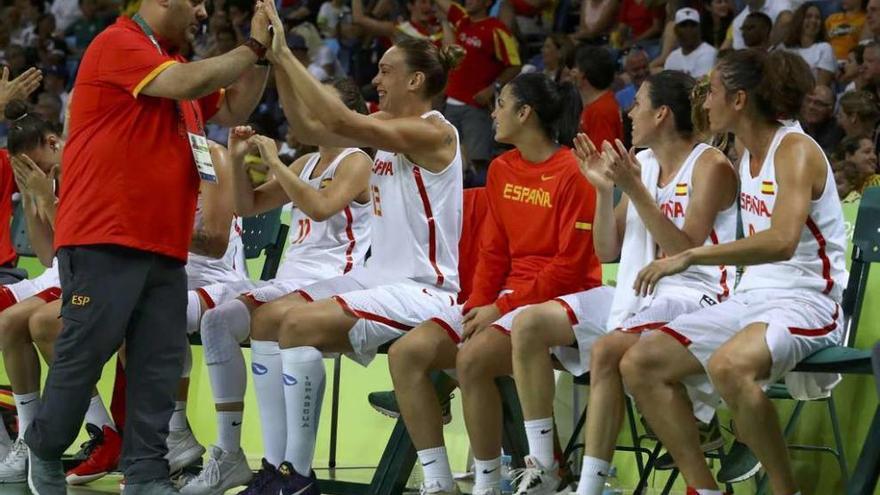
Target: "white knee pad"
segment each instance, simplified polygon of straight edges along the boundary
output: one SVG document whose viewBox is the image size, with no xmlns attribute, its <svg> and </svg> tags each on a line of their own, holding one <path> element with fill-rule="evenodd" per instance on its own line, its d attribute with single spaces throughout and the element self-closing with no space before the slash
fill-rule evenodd
<svg viewBox="0 0 880 495">
<path fill-rule="evenodd" d="M 193 334 L 199 331 L 199 328 L 201 316 L 201 303 L 199 295 L 196 291 L 188 291 L 188 298 L 186 314 L 186 330 L 188 335 Z"/>
<path fill-rule="evenodd" d="M 241 301 L 235 299 L 206 312 L 202 317 L 201 326 L 201 332 L 206 364 L 211 365 L 226 362 L 236 353 L 240 353 L 239 343 L 245 340 L 250 334 L 250 314 L 246 305 Z"/>
</svg>

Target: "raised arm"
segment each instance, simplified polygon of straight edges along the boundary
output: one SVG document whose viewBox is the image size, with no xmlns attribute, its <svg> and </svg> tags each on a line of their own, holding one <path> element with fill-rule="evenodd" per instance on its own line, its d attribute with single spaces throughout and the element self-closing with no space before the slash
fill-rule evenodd
<svg viewBox="0 0 880 495">
<path fill-rule="evenodd" d="M 212 122 L 228 128 L 246 122 L 259 103 L 264 92 L 268 78 L 269 71 L 268 67 L 257 65 L 252 65 L 239 77 L 237 81 L 226 89 L 221 104 L 220 110 L 211 118 Z"/>
<path fill-rule="evenodd" d="M 353 201 L 367 202 L 369 198 L 368 190 L 372 163 L 365 153 L 350 153 L 338 166 L 332 181 L 325 187 L 315 189 L 282 163 L 278 157 L 277 146 L 273 140 L 264 136 L 254 136 L 249 141 L 259 148 L 263 161 L 268 164 L 278 182 L 294 205 L 305 213 L 308 217 L 317 222 L 325 221 L 341 211 Z"/>
<path fill-rule="evenodd" d="M 54 222 L 56 207 L 56 197 L 54 193 L 54 184 L 58 176 L 58 167 L 53 168 L 48 174 L 44 172 L 25 154 L 11 157 L 12 168 L 21 197 L 28 238 L 35 253 L 42 264 L 47 267 L 51 267 L 55 251 L 53 246 L 54 236 Z"/>
<path fill-rule="evenodd" d="M 231 172 L 232 194 L 235 213 L 243 217 L 257 215 L 281 206 L 290 201 L 285 192 L 275 178 L 271 179 L 257 188 L 253 187 L 244 162 L 245 156 L 252 146 L 247 141 L 255 133 L 248 127 L 242 126 L 231 129 L 229 139 L 229 151 L 232 163 Z M 312 154 L 308 154 L 297 159 L 290 167 L 291 173 L 298 174 Z"/>
<path fill-rule="evenodd" d="M 228 112 L 223 112 L 219 118 L 239 116 L 250 106 L 255 106 L 261 95 L 265 83 L 266 69 L 252 67 L 258 60 L 255 50 L 243 45 L 223 55 L 189 63 L 172 63 L 140 89 L 140 93 L 150 96 L 182 100 L 195 100 L 232 85 L 241 78 L 241 83 L 250 83 L 251 87 L 245 88 L 238 85 L 232 88 L 231 101 L 227 101 Z M 251 22 L 251 36 L 264 47 L 268 47 L 271 41 L 265 9 L 266 2 L 271 0 L 257 0 L 254 15 Z M 262 82 L 256 84 L 253 79 L 262 77 Z M 249 72 L 242 77 L 245 71 Z"/>
<path fill-rule="evenodd" d="M 224 147 L 212 142 L 209 146 L 213 163 L 217 173 L 218 183 L 213 183 L 202 181 L 200 186 L 201 204 L 201 214 L 197 223 L 194 228 L 189 250 L 190 252 L 214 258 L 221 258 L 227 250 L 231 224 L 233 217 L 232 174 L 232 165 L 229 153 Z"/>
<path fill-rule="evenodd" d="M 603 148 L 609 159 L 610 167 L 615 182 L 630 199 L 644 224 L 664 254 L 670 256 L 704 244 L 713 228 L 717 214 L 730 206 L 736 197 L 737 183 L 736 173 L 724 155 L 718 150 L 705 151 L 698 159 L 693 174 L 693 194 L 686 212 L 684 225 L 681 230 L 662 212 L 640 177 L 640 166 L 632 151 L 627 152 L 622 142 L 616 140 L 617 149 L 612 148 L 607 142 Z"/>
<path fill-rule="evenodd" d="M 592 237 L 595 252 L 600 261 L 604 263 L 614 262 L 620 255 L 626 218 L 627 204 L 626 196 L 622 199 L 616 208 L 613 203 L 613 192 L 614 182 L 608 176 L 610 172 L 601 155 L 586 134 L 580 132 L 575 141 L 575 153 L 582 173 L 597 191 L 596 206 L 593 220 Z"/>
</svg>

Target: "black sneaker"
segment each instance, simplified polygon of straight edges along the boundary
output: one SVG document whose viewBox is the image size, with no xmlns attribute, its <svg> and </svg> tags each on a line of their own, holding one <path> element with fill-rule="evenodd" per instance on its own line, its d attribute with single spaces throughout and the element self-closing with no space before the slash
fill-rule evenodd
<svg viewBox="0 0 880 495">
<path fill-rule="evenodd" d="M 281 465 L 278 470 L 281 480 L 281 487 L 279 495 L 321 495 L 316 477 L 313 470 L 309 476 L 304 476 L 296 472 L 290 463 L 285 461 Z"/>
<path fill-rule="evenodd" d="M 383 391 L 381 392 L 373 392 L 368 395 L 368 401 L 373 408 L 381 414 L 396 419 L 400 417 L 400 412 L 394 391 Z M 449 394 L 445 399 L 441 399 L 441 411 L 443 423 L 445 425 L 450 423 L 452 419 L 451 412 L 451 400 L 453 395 Z"/>
<path fill-rule="evenodd" d="M 762 465 L 748 447 L 739 441 L 735 441 L 726 456 L 722 459 L 721 466 L 716 478 L 720 483 L 735 483 L 745 481 L 756 475 L 760 470 Z"/>
<path fill-rule="evenodd" d="M 237 495 L 259 495 L 270 494 L 274 495 L 282 492 L 282 478 L 278 470 L 264 458 L 261 460 L 262 467 L 254 476 L 243 491 Z"/>
</svg>

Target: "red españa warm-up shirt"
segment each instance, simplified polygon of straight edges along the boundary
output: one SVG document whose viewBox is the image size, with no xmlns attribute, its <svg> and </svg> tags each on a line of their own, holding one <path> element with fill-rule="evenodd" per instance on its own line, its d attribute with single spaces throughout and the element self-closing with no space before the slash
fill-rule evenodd
<svg viewBox="0 0 880 495">
<path fill-rule="evenodd" d="M 164 255 L 185 261 L 192 232 L 199 181 L 180 108 L 187 104 L 203 123 L 218 111 L 222 93 L 218 92 L 193 102 L 151 97 L 139 93 L 144 87 L 170 65 L 187 61 L 178 54 L 169 54 L 168 47 L 160 37 L 161 53 L 135 22 L 126 17 L 120 17 L 115 24 L 98 35 L 85 51 L 74 87 L 70 110 L 69 135 L 63 155 L 64 182 L 56 219 L 55 247 L 102 244 L 114 244 Z"/>
<path fill-rule="evenodd" d="M 562 147 L 546 161 L 538 164 L 527 162 L 515 148 L 496 158 L 490 166 L 486 187 L 490 215 L 483 227 L 480 254 L 475 274 L 473 291 L 463 311 L 495 302 L 503 314 L 526 304 L 543 302 L 561 295 L 582 291 L 601 285 L 601 266 L 593 249 L 592 228 L 596 198 L 595 190 L 580 173 L 575 157 L 569 148 Z M 514 291 L 500 297 L 501 290 Z"/>
<path fill-rule="evenodd" d="M 17 255 L 12 244 L 11 235 L 11 228 L 10 221 L 13 213 L 12 200 L 12 196 L 17 190 L 13 172 L 8 151 L 5 149 L 0 149 L 0 218 L 4 223 L 5 227 L 0 230 L 0 265 L 6 265 L 16 260 Z"/>
</svg>

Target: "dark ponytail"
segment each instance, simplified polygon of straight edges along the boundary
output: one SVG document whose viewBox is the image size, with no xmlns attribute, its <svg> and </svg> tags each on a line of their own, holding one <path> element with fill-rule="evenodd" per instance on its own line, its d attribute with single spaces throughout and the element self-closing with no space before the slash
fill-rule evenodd
<svg viewBox="0 0 880 495">
<path fill-rule="evenodd" d="M 579 120 L 582 108 L 582 102 L 579 93 L 572 82 L 557 83 L 547 76 L 541 73 L 520 74 L 509 83 L 512 95 L 516 98 L 518 105 L 529 105 L 535 112 L 542 128 L 548 138 L 566 146 L 571 146 L 579 128 Z"/>
<path fill-rule="evenodd" d="M 695 128 L 693 116 L 694 106 L 696 102 L 692 102 L 692 96 L 696 83 L 695 79 L 689 75 L 679 71 L 665 70 L 648 77 L 646 81 L 649 85 L 649 97 L 652 108 L 668 107 L 672 113 L 676 130 L 679 134 L 690 137 L 694 134 Z"/>
<path fill-rule="evenodd" d="M 748 95 L 748 105 L 753 113 L 761 118 L 770 121 L 795 118 L 799 113 L 804 99 L 813 89 L 815 82 L 811 69 L 801 56 L 790 52 L 779 50 L 767 53 L 760 50 L 748 49 L 733 52 L 720 59 L 716 68 L 720 74 L 722 83 L 729 94 L 742 90 Z"/>
<path fill-rule="evenodd" d="M 30 151 L 45 143 L 48 135 L 53 133 L 60 134 L 60 130 L 54 125 L 45 121 L 30 110 L 27 103 L 21 100 L 13 100 L 6 105 L 4 115 L 7 121 L 9 128 L 7 140 L 7 146 L 9 153 L 13 155 Z"/>
</svg>

